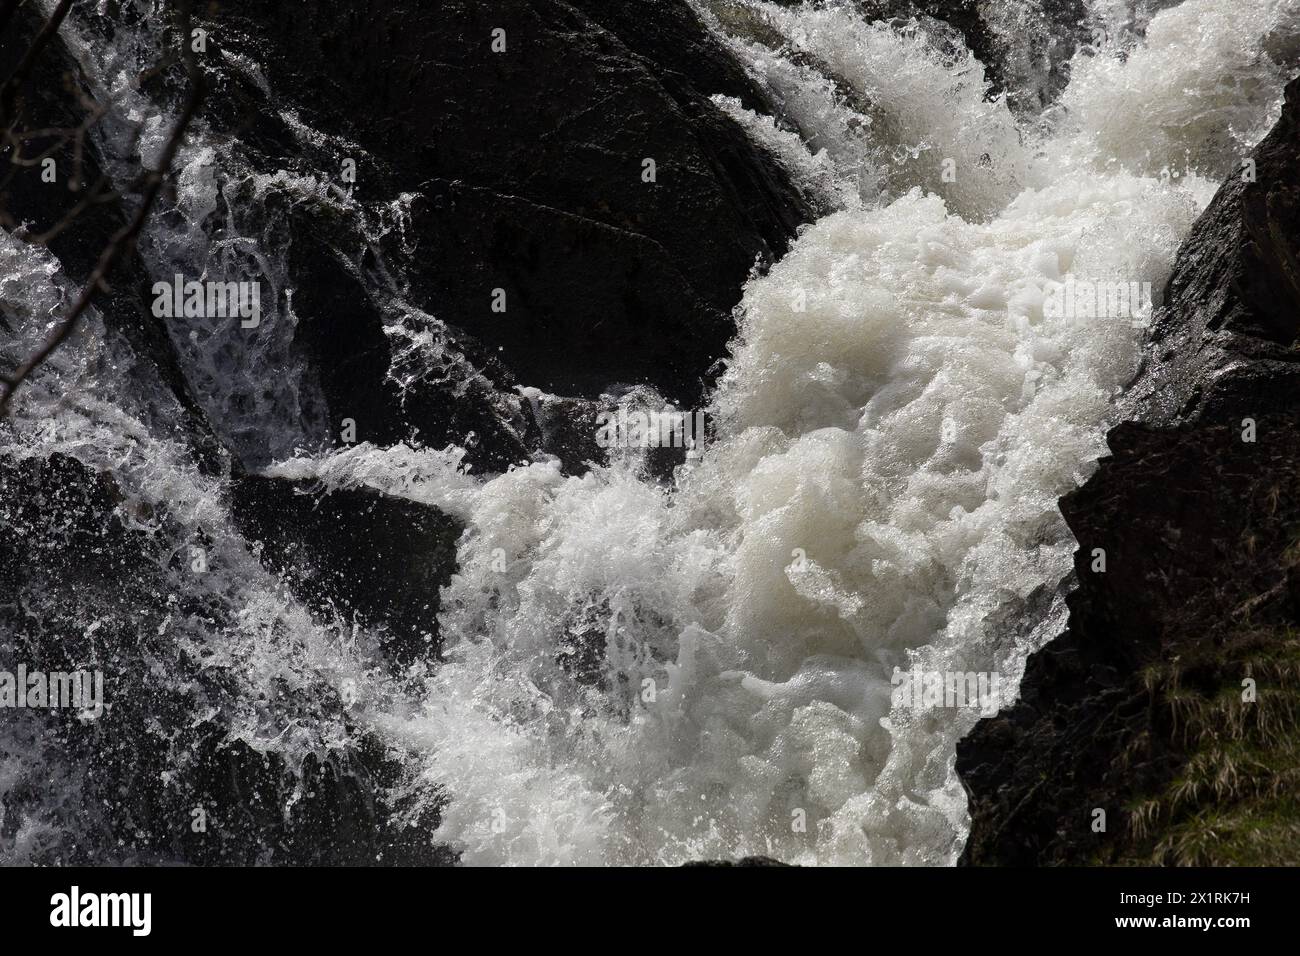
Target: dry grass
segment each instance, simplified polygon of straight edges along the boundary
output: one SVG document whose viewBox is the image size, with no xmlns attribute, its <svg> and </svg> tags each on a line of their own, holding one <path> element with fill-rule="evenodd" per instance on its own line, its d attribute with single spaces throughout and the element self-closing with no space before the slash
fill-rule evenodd
<svg viewBox="0 0 1300 956">
<path fill-rule="evenodd" d="M 1147 668 L 1141 675 L 1142 686 L 1171 731 L 1171 742 L 1186 752 L 1181 771 L 1160 793 L 1142 795 L 1125 809 L 1132 848 L 1115 862 L 1187 865 L 1279 865 L 1300 863 L 1300 639 L 1294 630 L 1241 629 L 1220 645 L 1207 647 L 1195 657 L 1176 658 Z M 1144 749 L 1143 741 L 1135 740 L 1124 756 L 1130 762 Z M 1255 700 L 1245 700 L 1244 678 L 1255 680 Z"/>
</svg>

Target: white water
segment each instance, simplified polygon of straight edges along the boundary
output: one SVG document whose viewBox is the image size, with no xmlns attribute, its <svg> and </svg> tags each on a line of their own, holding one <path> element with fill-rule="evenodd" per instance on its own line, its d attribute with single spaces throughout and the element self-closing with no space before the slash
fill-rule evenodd
<svg viewBox="0 0 1300 956">
<path fill-rule="evenodd" d="M 295 757 L 343 745 L 341 726 L 281 727 L 254 703 L 272 678 L 287 673 L 296 685 L 360 686 L 352 717 L 412 754 L 404 792 L 418 803 L 448 799 L 439 833 L 471 864 L 661 863 L 758 853 L 818 864 L 952 863 L 968 822 L 953 753 L 973 714 L 890 712 L 893 667 L 1000 671 L 1014 690 L 1027 654 L 1052 634 L 1061 607 L 1051 599 L 1075 548 L 1055 505 L 1103 452 L 1107 414 L 1134 367 L 1141 335 L 1122 321 L 1050 319 L 1041 310 L 1045 285 L 1066 275 L 1164 282 L 1179 243 L 1218 183 L 1271 124 L 1300 38 L 1300 1 L 1189 2 L 1152 18 L 1144 40 L 1112 29 L 1115 49 L 1077 56 L 1069 88 L 1045 115 L 1019 115 L 985 94 L 982 66 L 966 54 L 942 55 L 924 26 L 867 24 L 842 2 L 794 9 L 755 1 L 701 7 L 783 108 L 776 122 L 720 100 L 828 211 L 769 273 L 746 286 L 734 352 L 711 405 L 719 438 L 672 489 L 644 479 L 633 460 L 568 479 L 547 460 L 488 479 L 465 475 L 458 450 L 359 447 L 327 457 L 301 453 L 269 472 L 372 487 L 441 507 L 466 523 L 458 573 L 443 596 L 449 663 L 414 674 L 417 692 L 387 684 L 372 671 L 367 637 L 313 622 L 249 556 L 220 504 L 221 479 L 201 476 L 150 423 L 169 414 L 158 390 L 131 404 L 114 343 L 87 336 L 32 384 L 0 451 L 12 457 L 65 452 L 114 475 L 129 495 L 174 512 L 184 529 L 215 536 L 223 570 L 204 584 L 239 613 L 238 641 L 185 618 L 183 641 L 239 676 L 235 736 Z M 174 267 L 287 282 L 267 197 L 276 191 L 366 219 L 382 217 L 308 176 L 252 169 L 200 133 L 184 155 L 180 213 L 146 241 L 151 269 L 166 278 Z M 208 328 L 181 345 L 185 371 L 227 439 L 252 460 L 316 443 L 322 428 L 314 386 L 283 339 L 246 361 L 230 333 Z M 57 264 L 8 244 L 0 252 L 15 267 L 0 291 L 47 322 L 57 306 Z M 392 293 L 402 379 L 417 373 L 421 353 L 454 365 L 425 317 Z M 84 46 L 82 60 L 107 90 L 130 71 Z M 575 677 L 584 642 L 600 650 L 599 681 Z M 198 227 L 215 213 L 229 226 L 224 246 Z M 34 821 L 10 857 L 42 842 Z M 272 375 L 273 401 L 249 401 Z M 1013 24 L 1027 5 L 1018 0 L 1002 20 Z M 134 116 L 151 108 L 122 91 Z"/>
<path fill-rule="evenodd" d="M 110 476 L 121 499 L 117 512 L 128 528 L 153 534 L 165 544 L 153 559 L 164 573 L 169 592 L 157 595 L 166 612 L 158 631 L 171 647 L 166 661 L 153 661 L 155 669 L 175 668 L 173 692 L 192 698 L 194 723 L 180 727 L 154 720 L 151 746 L 173 750 L 176 783 L 188 773 L 185 733 L 219 714 L 229 742 L 239 741 L 258 753 L 274 753 L 297 771 L 309 754 L 325 761 L 351 738 L 340 713 L 319 707 L 309 720 L 286 720 L 282 704 L 294 694 L 325 702 L 345 686 L 374 687 L 377 679 L 367 661 L 368 637 L 316 624 L 254 556 L 226 513 L 222 478 L 202 474 L 181 443 L 167 437 L 167 423 L 184 415 L 150 367 L 138 364 L 127 344 L 104 328 L 93 308 L 80 330 L 19 394 L 12 418 L 0 426 L 0 461 L 9 464 L 63 454 Z M 86 768 L 60 749 L 60 730 L 29 711 L 12 712 L 0 725 L 0 819 L 7 827 L 0 854 L 6 864 L 42 863 L 61 856 L 91 822 L 81 792 Z M 0 296 L 19 333 L 2 350 L 6 363 L 31 352 L 49 333 L 75 292 L 51 254 L 0 232 Z M 117 675 L 140 666 L 132 648 L 105 644 L 79 665 Z M 39 629 L 42 594 L 6 594 L 4 598 L 25 607 Z M 190 545 L 204 545 L 210 569 L 204 574 L 189 573 Z M 222 675 L 206 685 L 181 677 L 184 666 L 201 664 L 207 675 Z M 100 619 L 91 605 L 83 624 L 88 634 L 115 618 L 111 608 Z M 14 636 L 0 628 L 0 655 L 11 670 Z M 123 567 L 125 580 L 145 569 Z M 139 862 L 124 851 L 123 862 Z"/>
<path fill-rule="evenodd" d="M 618 467 L 571 479 L 544 462 L 488 481 L 472 493 L 447 487 L 445 463 L 413 454 L 354 449 L 332 461 L 335 479 L 364 466 L 391 491 L 448 507 L 469 523 L 442 618 L 453 661 L 431 676 L 421 714 L 383 720 L 390 733 L 427 753 L 419 785 L 445 787 L 450 797 L 443 830 L 471 863 L 664 863 L 756 853 L 816 864 L 952 863 L 967 825 L 964 796 L 953 770 L 954 744 L 974 718 L 953 712 L 889 713 L 892 667 L 999 671 L 1017 683 L 1026 656 L 1051 630 L 1016 618 L 1023 601 L 1067 576 L 1075 546 L 1055 506 L 1100 456 L 1109 404 L 1133 372 L 1140 334 L 1121 321 L 1045 319 L 1041 308 L 1044 285 L 1065 275 L 1142 278 L 1161 288 L 1180 242 L 1219 181 L 1273 122 L 1286 72 L 1264 54 L 1300 34 L 1296 3 L 1225 4 L 1196 0 L 1157 16 L 1128 59 L 1079 57 L 1071 84 L 1044 133 L 1016 121 L 1002 101 L 983 101 L 980 65 L 932 54 L 922 32 L 861 23 L 846 5 L 789 9 L 761 3 L 743 4 L 871 104 L 871 129 L 855 139 L 824 82 L 743 38 L 755 73 L 783 91 L 788 125 L 815 139 L 800 167 L 822 178 L 831 163 L 858 187 L 851 202 L 838 185 L 823 196 L 844 208 L 808 229 L 781 263 L 745 289 L 740 338 L 712 405 L 722 437 L 671 492 Z M 603 688 L 577 683 L 557 660 L 578 621 L 591 622 L 609 659 Z M 956 182 L 942 182 L 941 159 L 956 159 Z M 655 681 L 655 702 L 640 699 L 644 679 Z M 793 832 L 794 811 L 805 812 L 808 832 Z M 1179 180 L 1161 182 L 1165 166 L 1183 170 Z"/>
</svg>

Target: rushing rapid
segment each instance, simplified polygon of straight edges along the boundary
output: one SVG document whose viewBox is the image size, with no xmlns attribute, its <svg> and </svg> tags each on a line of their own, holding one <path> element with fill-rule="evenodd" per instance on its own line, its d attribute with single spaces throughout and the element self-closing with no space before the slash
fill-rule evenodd
<svg viewBox="0 0 1300 956">
<path fill-rule="evenodd" d="M 392 681 L 369 657 L 366 636 L 342 639 L 289 598 L 249 552 L 223 509 L 220 475 L 200 474 L 167 431 L 168 406 L 159 383 L 134 381 L 93 325 L 30 389 L 0 436 L 0 454 L 15 459 L 65 454 L 113 474 L 128 494 L 209 537 L 227 558 L 205 585 L 233 612 L 235 641 L 177 623 L 234 675 L 230 699 L 243 740 L 294 758 L 329 749 L 344 723 L 325 713 L 284 733 L 257 705 L 272 679 L 356 694 L 351 717 L 406 755 L 395 797 L 416 822 L 423 807 L 441 808 L 437 834 L 469 864 L 662 864 L 759 854 L 798 864 L 952 864 L 969 825 L 954 749 L 980 712 L 902 707 L 892 695 L 898 670 L 998 673 L 1013 696 L 1027 656 L 1059 631 L 1075 544 L 1056 506 L 1103 454 L 1114 402 L 1136 369 L 1144 331 L 1134 316 L 1044 308 L 1066 279 L 1148 283 L 1158 294 L 1198 213 L 1274 122 L 1300 41 L 1300 2 L 1191 0 L 1139 19 L 1120 4 L 1095 2 L 1069 64 L 1053 62 L 1044 14 L 1033 0 L 989 0 L 985 14 L 1010 50 L 1007 89 L 994 95 L 985 69 L 950 28 L 927 19 L 870 23 L 850 1 L 795 5 L 749 0 L 697 0 L 698 13 L 780 108 L 774 119 L 721 95 L 714 101 L 779 161 L 822 213 L 777 264 L 745 285 L 732 350 L 706 411 L 715 433 L 669 483 L 653 478 L 635 452 L 573 477 L 551 458 L 485 477 L 464 468 L 464 450 L 369 445 L 318 453 L 325 427 L 318 385 L 291 355 L 293 308 L 274 196 L 328 204 L 370 238 L 401 228 L 402 202 L 370 206 L 329 184 L 329 177 L 250 168 L 234 149 L 199 130 L 182 155 L 176 214 L 154 221 L 142 247 L 151 273 L 247 275 L 270 285 L 281 331 L 250 352 L 227 326 L 173 333 L 185 376 L 229 446 L 264 474 L 374 489 L 442 509 L 465 525 L 439 619 L 447 657 Z M 394 285 L 387 291 L 402 374 L 476 375 Z M 3 297 L 48 317 L 66 292 L 56 260 L 3 235 Z M 110 54 L 83 37 L 82 64 L 123 111 L 162 117 L 161 107 L 118 85 L 133 42 L 125 29 Z M 35 819 L 6 853 L 20 859 L 57 820 Z M 121 156 L 151 144 L 104 143 Z M 84 398 L 63 397 L 75 379 Z"/>
</svg>

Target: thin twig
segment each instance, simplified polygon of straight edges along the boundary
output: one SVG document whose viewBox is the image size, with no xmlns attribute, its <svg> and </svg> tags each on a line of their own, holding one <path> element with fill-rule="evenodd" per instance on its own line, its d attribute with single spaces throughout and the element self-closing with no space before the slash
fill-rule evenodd
<svg viewBox="0 0 1300 956">
<path fill-rule="evenodd" d="M 47 341 L 13 373 L 0 381 L 0 418 L 5 417 L 12 397 L 21 385 L 75 332 L 98 290 L 107 288 L 106 279 L 119 259 L 133 247 L 161 192 L 163 184 L 183 141 L 185 133 L 198 110 L 204 94 L 204 80 L 189 45 L 190 27 L 190 7 L 187 1 L 181 8 L 181 42 L 185 51 L 184 60 L 190 83 L 190 91 L 184 108 L 166 144 L 156 169 L 145 171 L 140 206 L 127 224 L 113 236 L 72 308 Z"/>
<path fill-rule="evenodd" d="M 0 127 L 8 128 L 12 119 L 18 92 L 29 77 L 40 54 L 57 32 L 71 8 L 72 0 L 61 0 L 55 10 L 11 75 L 6 80 L 0 90 Z"/>
</svg>

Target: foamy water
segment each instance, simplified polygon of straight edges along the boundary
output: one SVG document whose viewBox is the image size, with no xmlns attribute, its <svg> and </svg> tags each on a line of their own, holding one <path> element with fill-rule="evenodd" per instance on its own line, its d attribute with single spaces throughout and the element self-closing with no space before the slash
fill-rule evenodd
<svg viewBox="0 0 1300 956">
<path fill-rule="evenodd" d="M 1026 655 L 1050 634 L 1051 615 L 1035 629 L 1023 610 L 1068 575 L 1075 545 L 1055 506 L 1101 455 L 1108 408 L 1133 371 L 1141 333 L 1126 321 L 1045 317 L 1044 289 L 1067 274 L 1164 282 L 1181 241 L 1218 182 L 1274 120 L 1286 73 L 1266 53 L 1297 36 L 1297 5 L 1189 3 L 1156 17 L 1129 58 L 1080 56 L 1072 82 L 1043 132 L 983 95 L 983 69 L 968 57 L 947 58 L 928 45 L 923 31 L 862 23 L 847 5 L 791 9 L 763 3 L 741 4 L 790 46 L 774 50 L 735 38 L 790 111 L 780 129 L 763 119 L 757 134 L 840 211 L 810 227 L 781 262 L 745 289 L 739 339 L 711 406 L 721 437 L 671 491 L 617 467 L 570 479 L 545 462 L 489 480 L 469 499 L 444 491 L 438 467 L 395 492 L 451 505 L 469 524 L 442 618 L 452 661 L 430 677 L 422 715 L 385 722 L 391 733 L 424 749 L 428 763 L 416 785 L 445 786 L 451 800 L 443 829 L 471 863 L 675 863 L 694 858 L 768 854 L 791 862 L 831 864 L 950 863 L 959 852 L 967 823 L 964 795 L 953 769 L 955 742 L 975 719 L 969 712 L 890 712 L 893 667 L 997 671 L 1018 682 Z M 870 127 L 858 141 L 832 128 L 852 107 L 825 94 L 832 86 L 784 57 L 802 50 L 869 106 Z M 564 662 L 574 643 L 595 640 L 607 657 L 599 682 L 577 680 Z M 374 463 L 385 453 L 354 451 L 344 457 Z M 955 159 L 955 182 L 943 181 L 943 159 Z M 801 159 L 791 133 L 814 140 Z"/>
<path fill-rule="evenodd" d="M 737 340 L 708 410 L 718 436 L 669 486 L 647 478 L 634 455 L 575 478 L 547 459 L 492 477 L 465 473 L 462 450 L 359 446 L 330 455 L 308 454 L 323 428 L 316 387 L 285 340 L 270 339 L 245 363 L 238 337 L 214 327 L 177 340 L 185 373 L 232 445 L 251 462 L 278 457 L 267 473 L 365 487 L 443 508 L 466 525 L 440 618 L 448 661 L 415 669 L 400 686 L 377 676 L 370 637 L 313 620 L 257 564 L 225 515 L 220 477 L 201 475 L 153 424 L 169 414 L 160 389 L 128 404 L 114 342 L 89 335 L 32 385 L 3 439 L 6 457 L 70 453 L 217 540 L 224 570 L 207 584 L 242 622 L 238 641 L 187 620 L 182 640 L 231 670 L 248 702 L 233 734 L 297 758 L 346 743 L 341 722 L 281 729 L 252 703 L 268 680 L 287 673 L 299 688 L 357 686 L 351 719 L 408 754 L 401 794 L 412 809 L 446 800 L 438 833 L 469 864 L 662 864 L 759 853 L 803 864 L 945 864 L 957 858 L 968 824 L 954 747 L 978 714 L 950 709 L 920 713 L 890 705 L 894 668 L 1000 672 L 1013 695 L 1027 655 L 1053 635 L 1075 546 L 1055 502 L 1090 474 L 1116 397 L 1133 373 L 1143 332 L 1124 319 L 1055 316 L 1042 307 L 1051 284 L 1073 276 L 1164 284 L 1179 244 L 1216 187 L 1274 122 L 1300 39 L 1300 0 L 1190 1 L 1154 16 L 1139 38 L 1109 4 L 1091 11 L 1110 39 L 1075 56 L 1069 86 L 1041 115 L 987 96 L 984 69 L 949 32 L 923 23 L 865 23 L 848 2 L 805 6 L 700 0 L 699 11 L 782 108 L 774 119 L 717 99 L 826 211 L 770 271 L 745 286 Z M 289 323 L 288 276 L 269 197 L 279 191 L 356 218 L 367 236 L 386 227 L 383 213 L 304 175 L 248 168 L 200 129 L 184 156 L 178 215 L 152 229 L 144 250 L 152 272 L 236 273 L 269 281 Z M 437 322 L 389 289 L 398 381 L 458 364 L 437 336 Z M 14 269 L 0 290 L 46 322 L 57 306 L 58 264 L 10 243 L 0 253 Z M 124 67 L 85 43 L 82 59 L 108 89 Z M 1019 0 L 998 7 L 1007 38 L 1037 10 Z M 1041 86 L 1030 36 L 1019 75 Z M 274 401 L 247 401 L 271 376 Z M 208 238 L 213 217 L 227 224 L 223 243 Z M 60 400 L 75 375 L 85 399 Z"/>
</svg>

